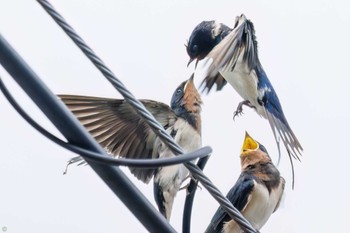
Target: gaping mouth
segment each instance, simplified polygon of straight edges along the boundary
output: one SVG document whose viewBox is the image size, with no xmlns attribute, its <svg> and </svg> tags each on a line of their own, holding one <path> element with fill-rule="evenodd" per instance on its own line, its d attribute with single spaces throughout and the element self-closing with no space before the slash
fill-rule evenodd
<svg viewBox="0 0 350 233">
<path fill-rule="evenodd" d="M 259 144 L 246 132 L 244 142 L 241 150 L 241 154 L 246 153 L 248 151 L 253 151 L 258 149 L 259 148 Z"/>
<path fill-rule="evenodd" d="M 193 61 L 197 58 L 190 58 L 189 63 L 188 61 L 187 68 Z"/>
<path fill-rule="evenodd" d="M 195 60 L 196 60 L 195 67 L 196 68 L 198 64 L 199 60 L 201 60 L 201 59 L 198 55 L 197 57 L 191 58 L 190 59 L 187 65 L 187 67 Z"/>
</svg>

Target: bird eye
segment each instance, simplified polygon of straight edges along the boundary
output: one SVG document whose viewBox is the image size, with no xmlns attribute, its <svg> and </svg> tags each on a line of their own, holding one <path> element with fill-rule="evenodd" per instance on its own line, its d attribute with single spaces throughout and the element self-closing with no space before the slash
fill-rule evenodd
<svg viewBox="0 0 350 233">
<path fill-rule="evenodd" d="M 176 92 L 176 94 L 181 94 L 182 92 L 181 88 L 180 90 L 179 88 Z"/>
<path fill-rule="evenodd" d="M 198 46 L 197 45 L 193 45 L 191 48 L 191 52 L 192 54 L 196 54 L 198 50 Z"/>
</svg>

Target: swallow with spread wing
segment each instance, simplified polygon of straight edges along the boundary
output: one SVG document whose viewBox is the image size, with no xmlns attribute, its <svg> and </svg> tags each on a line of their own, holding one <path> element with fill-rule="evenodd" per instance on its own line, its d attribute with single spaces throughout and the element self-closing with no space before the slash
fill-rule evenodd
<svg viewBox="0 0 350 233">
<path fill-rule="evenodd" d="M 67 95 L 58 95 L 62 100 L 102 147 L 111 155 L 130 158 L 141 159 L 163 158 L 175 156 L 170 149 L 159 139 L 149 126 L 133 109 L 124 99 L 113 99 L 94 97 Z M 186 152 L 191 152 L 201 147 L 201 107 L 202 101 L 193 81 L 193 74 L 191 78 L 181 83 L 174 93 L 171 100 L 171 107 L 163 103 L 150 100 L 140 100 L 146 108 Z M 139 179 L 148 184 L 153 177 L 154 183 L 154 197 L 160 211 L 169 221 L 174 199 L 183 181 L 188 175 L 188 170 L 181 164 L 152 169 L 134 168 L 130 167 L 130 171 Z M 80 159 L 73 159 L 72 161 L 76 162 Z"/>
<path fill-rule="evenodd" d="M 285 180 L 281 177 L 279 172 L 272 162 L 264 146 L 259 143 L 246 133 L 240 157 L 241 163 L 241 173 L 235 185 L 234 185 L 226 196 L 231 202 L 251 224 L 255 229 L 260 230 L 268 220 L 271 215 L 278 209 L 283 193 L 285 184 Z M 238 233 L 242 232 L 238 224 L 220 207 L 219 207 L 206 230 L 205 233 Z"/>
<path fill-rule="evenodd" d="M 292 167 L 294 178 L 294 170 L 291 156 L 299 160 L 299 155 L 301 155 L 303 149 L 288 123 L 277 95 L 262 66 L 258 57 L 257 42 L 253 23 L 243 15 L 236 18 L 235 27 L 231 29 L 225 25 L 214 21 L 202 21 L 193 31 L 186 47 L 190 59 L 189 63 L 195 60 L 205 60 L 204 76 L 201 86 L 209 92 L 216 83 L 216 90 L 221 90 L 228 81 L 244 100 L 240 102 L 234 114 L 234 117 L 242 113 L 242 106 L 246 105 L 255 109 L 258 114 L 268 120 L 273 132 L 278 148 L 280 157 L 279 139 L 281 138 L 284 145 L 288 153 Z"/>
</svg>

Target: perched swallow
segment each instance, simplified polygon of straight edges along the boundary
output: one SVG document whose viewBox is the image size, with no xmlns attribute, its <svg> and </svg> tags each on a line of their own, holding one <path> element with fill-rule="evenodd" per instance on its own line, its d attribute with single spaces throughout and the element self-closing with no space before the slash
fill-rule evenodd
<svg viewBox="0 0 350 233">
<path fill-rule="evenodd" d="M 278 209 L 285 186 L 285 181 L 283 177 L 281 177 L 279 172 L 272 162 L 264 146 L 260 144 L 246 133 L 240 157 L 241 163 L 241 173 L 235 185 L 234 185 L 226 196 L 231 202 L 251 224 L 256 230 L 260 230 L 268 220 L 272 213 L 273 213 Z M 206 230 L 206 233 L 237 233 L 242 232 L 238 224 L 220 207 L 219 207 Z"/>
<path fill-rule="evenodd" d="M 193 31 L 188 42 L 187 48 L 187 52 L 190 57 L 190 62 L 196 59 L 199 60 L 206 58 L 206 69 L 205 76 L 201 84 L 204 90 L 210 91 L 216 83 L 217 90 L 221 90 L 228 81 L 244 100 L 240 102 L 234 114 L 234 117 L 242 113 L 242 106 L 246 105 L 255 109 L 258 114 L 268 120 L 273 132 L 279 151 L 280 153 L 279 141 L 279 137 L 281 138 L 290 158 L 293 157 L 298 159 L 303 149 L 288 123 L 277 95 L 264 70 L 261 64 L 258 56 L 257 43 L 254 27 L 252 22 L 246 19 L 244 15 L 236 18 L 234 29 L 229 29 L 226 25 L 212 21 L 206 21 L 199 24 Z M 290 159 L 292 167 L 293 168 L 292 160 Z"/>
<path fill-rule="evenodd" d="M 164 144 L 160 140 L 145 121 L 138 115 L 126 101 L 122 99 L 112 99 L 93 97 L 66 95 L 59 95 L 61 99 L 75 115 L 102 147 L 108 152 L 114 156 L 145 159 L 173 157 L 174 155 L 168 147 Z M 202 101 L 193 81 L 193 74 L 191 78 L 181 83 L 174 93 L 171 100 L 171 107 L 163 103 L 150 100 L 140 100 L 147 109 L 185 151 L 190 152 L 200 148 L 201 146 L 201 107 Z M 174 199 L 183 181 L 188 175 L 188 171 L 183 164 L 150 169 L 134 168 L 130 167 L 130 171 L 139 179 L 148 184 L 152 177 L 154 181 L 154 197 L 160 211 L 169 221 Z"/>
</svg>

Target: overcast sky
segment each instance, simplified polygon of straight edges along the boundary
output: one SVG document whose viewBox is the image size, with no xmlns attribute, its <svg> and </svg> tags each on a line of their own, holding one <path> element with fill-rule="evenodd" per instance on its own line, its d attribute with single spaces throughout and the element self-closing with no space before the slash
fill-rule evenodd
<svg viewBox="0 0 350 233">
<path fill-rule="evenodd" d="M 186 67 L 188 60 L 184 45 L 194 27 L 202 21 L 215 19 L 233 27 L 235 17 L 243 12 L 255 25 L 261 62 L 280 99 L 286 116 L 293 130 L 304 148 L 302 163 L 295 162 L 296 176 L 295 190 L 291 189 L 291 173 L 286 151 L 282 149 L 282 158 L 279 170 L 287 182 L 284 200 L 280 208 L 270 219 L 260 232 L 282 232 L 289 233 L 312 232 L 348 232 L 348 222 L 350 218 L 350 206 L 349 171 L 350 154 L 347 150 L 350 126 L 349 96 L 350 10 L 348 1 L 315 0 L 311 1 L 159 1 L 124 1 L 63 0 L 53 2 L 56 8 L 77 31 L 135 96 L 169 103 L 172 94 L 178 84 L 189 77 L 195 67 Z M 62 175 L 67 161 L 75 155 L 60 148 L 45 138 L 28 125 L 12 108 L 0 93 L 0 145 L 2 149 L 0 167 L 0 229 L 11 233 L 24 232 L 122 232 L 124 228 L 131 232 L 145 232 L 144 228 L 95 173 L 88 167 L 70 167 L 67 175 Z M 88 95 L 117 98 L 121 97 L 47 14 L 36 1 L 2 0 L 0 4 L 0 32 L 10 43 L 54 93 Z M 229 85 L 221 92 L 203 96 L 203 145 L 210 145 L 214 151 L 204 171 L 224 194 L 232 187 L 240 173 L 239 153 L 246 130 L 267 148 L 273 160 L 277 162 L 277 150 L 269 124 L 250 109 L 245 109 L 245 114 L 233 122 L 232 113 L 242 98 Z M 192 232 L 203 232 L 219 204 L 203 189 L 197 192 L 193 209 Z M 24 108 L 41 124 L 52 132 L 61 137 L 54 127 L 14 82 L 1 66 L 0 76 Z M 175 200 L 171 223 L 180 232 L 185 194 L 182 190 Z M 154 205 L 152 185 L 146 185 L 134 178 L 126 168 L 122 169 Z M 198 85 L 201 80 L 194 80 Z"/>
</svg>

